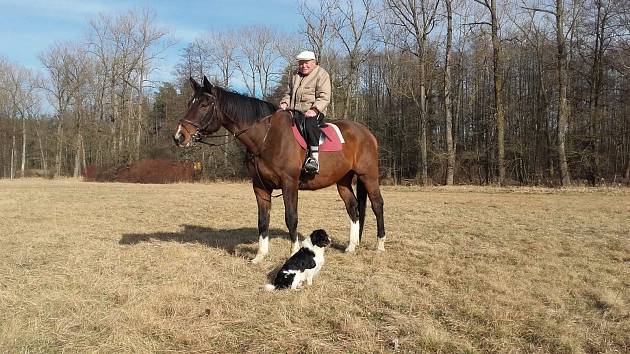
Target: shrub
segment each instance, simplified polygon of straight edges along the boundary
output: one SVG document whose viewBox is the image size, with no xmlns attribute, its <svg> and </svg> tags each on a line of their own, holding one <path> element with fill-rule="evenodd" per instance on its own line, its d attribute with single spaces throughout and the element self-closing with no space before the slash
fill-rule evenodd
<svg viewBox="0 0 630 354">
<path fill-rule="evenodd" d="M 93 165 L 87 166 L 84 176 L 85 181 L 94 181 L 101 182 L 112 181 L 132 183 L 153 183 L 160 184 L 180 182 L 192 182 L 198 179 L 200 174 L 194 167 L 193 163 L 180 162 L 162 159 L 156 159 L 152 160 L 141 160 L 129 165 L 117 168 L 111 167 L 98 167 Z"/>
<path fill-rule="evenodd" d="M 88 165 L 85 170 L 83 177 L 85 181 L 92 182 L 111 182 L 116 180 L 116 175 L 118 168 L 114 166 L 104 166 Z"/>
</svg>

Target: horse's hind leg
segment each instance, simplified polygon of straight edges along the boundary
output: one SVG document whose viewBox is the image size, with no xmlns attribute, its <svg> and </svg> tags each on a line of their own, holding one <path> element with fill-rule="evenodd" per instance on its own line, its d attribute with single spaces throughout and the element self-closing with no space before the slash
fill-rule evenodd
<svg viewBox="0 0 630 354">
<path fill-rule="evenodd" d="M 353 173 L 349 173 L 341 179 L 337 184 L 338 192 L 345 204 L 347 212 L 350 218 L 351 223 L 350 226 L 350 236 L 349 243 L 345 251 L 348 252 L 354 252 L 360 241 L 359 205 L 352 189 L 352 179 L 354 175 Z"/>
<path fill-rule="evenodd" d="M 376 217 L 377 225 L 377 241 L 378 239 L 377 251 L 384 251 L 385 236 L 384 223 L 384 215 L 383 208 L 384 202 L 381 194 L 377 176 L 364 175 L 359 177 L 360 181 L 363 183 L 371 203 L 372 209 Z"/>
<path fill-rule="evenodd" d="M 255 185 L 254 188 L 254 192 L 256 197 L 258 208 L 258 229 L 259 239 L 257 255 L 252 261 L 252 263 L 256 264 L 262 261 L 269 252 L 269 236 L 268 232 L 271 206 L 271 192 L 266 189 Z"/>
</svg>

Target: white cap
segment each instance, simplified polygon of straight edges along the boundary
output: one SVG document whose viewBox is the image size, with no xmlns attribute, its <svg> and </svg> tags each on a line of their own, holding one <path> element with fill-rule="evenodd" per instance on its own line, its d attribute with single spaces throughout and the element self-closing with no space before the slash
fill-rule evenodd
<svg viewBox="0 0 630 354">
<path fill-rule="evenodd" d="M 316 59 L 315 54 L 311 51 L 301 51 L 296 57 L 296 58 L 298 61 L 309 60 L 314 60 Z"/>
</svg>

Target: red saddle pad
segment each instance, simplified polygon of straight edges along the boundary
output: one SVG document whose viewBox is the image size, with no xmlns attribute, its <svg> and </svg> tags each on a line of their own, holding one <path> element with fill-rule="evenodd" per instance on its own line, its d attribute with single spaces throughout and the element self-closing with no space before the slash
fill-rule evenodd
<svg viewBox="0 0 630 354">
<path fill-rule="evenodd" d="M 338 127 L 330 123 L 326 123 L 325 127 L 321 128 L 323 135 L 323 143 L 320 138 L 319 152 L 341 151 L 344 140 Z M 293 134 L 296 140 L 302 149 L 306 149 L 306 143 L 303 137 L 302 137 L 295 124 L 293 124 L 292 127 Z"/>
</svg>

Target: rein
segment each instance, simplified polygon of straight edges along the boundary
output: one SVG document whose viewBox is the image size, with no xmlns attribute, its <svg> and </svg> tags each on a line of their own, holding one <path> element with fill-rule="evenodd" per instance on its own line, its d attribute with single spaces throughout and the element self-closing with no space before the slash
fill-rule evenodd
<svg viewBox="0 0 630 354">
<path fill-rule="evenodd" d="M 257 176 L 259 180 L 263 185 L 263 186 L 268 187 L 261 175 L 259 170 L 257 161 L 255 160 L 259 157 L 260 153 L 255 153 L 247 151 L 247 159 L 252 162 L 255 168 Z M 265 144 L 269 131 L 271 127 L 271 122 L 269 122 L 261 145 L 261 149 Z M 260 122 L 271 117 L 273 115 L 268 115 L 257 121 Z M 284 195 L 281 193 L 277 195 L 270 194 L 272 198 L 276 198 Z"/>
<path fill-rule="evenodd" d="M 217 135 L 203 136 L 202 131 L 206 129 L 211 123 L 212 119 L 209 119 L 205 124 L 201 125 L 186 119 L 179 119 L 180 123 L 184 122 L 190 124 L 198 130 L 194 134 L 190 134 L 190 132 L 184 125 L 184 128 L 191 137 L 191 140 L 195 143 L 201 143 L 211 147 L 221 147 L 231 143 L 238 139 L 242 135 L 246 133 L 252 126 L 265 120 L 271 118 L 274 114 L 270 114 L 259 119 L 251 126 L 231 134 Z M 260 152 L 254 153 L 247 150 L 247 160 L 252 162 L 255 168 L 257 177 L 264 187 L 268 187 L 260 173 L 256 159 L 260 156 Z M 231 135 L 232 139 L 226 142 L 218 144 L 208 142 L 203 140 L 209 138 L 229 137 Z M 271 123 L 269 120 L 261 145 L 258 150 L 260 151 L 264 146 L 271 127 Z M 217 107 L 213 101 L 212 117 L 216 117 Z M 277 195 L 271 195 L 271 197 L 276 198 L 284 195 L 281 193 Z M 214 98 L 212 94 L 204 92 L 204 94 Z"/>
</svg>

